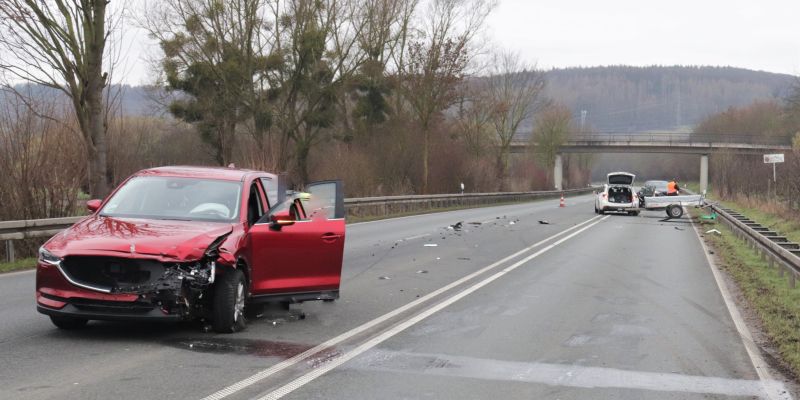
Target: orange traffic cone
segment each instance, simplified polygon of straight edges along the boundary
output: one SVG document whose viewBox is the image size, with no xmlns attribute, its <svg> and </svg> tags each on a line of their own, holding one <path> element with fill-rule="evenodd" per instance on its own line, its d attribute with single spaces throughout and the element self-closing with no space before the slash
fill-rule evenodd
<svg viewBox="0 0 800 400">
<path fill-rule="evenodd" d="M 562 193 L 560 200 L 560 201 L 559 207 L 563 207 L 567 206 L 565 204 L 565 200 L 563 195 Z"/>
</svg>

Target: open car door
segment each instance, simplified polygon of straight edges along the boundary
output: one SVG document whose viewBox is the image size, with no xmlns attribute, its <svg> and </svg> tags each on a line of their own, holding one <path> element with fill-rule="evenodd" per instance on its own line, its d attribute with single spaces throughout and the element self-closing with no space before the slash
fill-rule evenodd
<svg viewBox="0 0 800 400">
<path fill-rule="evenodd" d="M 341 181 L 327 181 L 308 185 L 305 193 L 291 195 L 284 202 L 273 207 L 250 231 L 252 282 L 253 297 L 287 297 L 300 301 L 304 300 L 337 298 L 341 275 L 345 234 L 344 201 Z"/>
</svg>

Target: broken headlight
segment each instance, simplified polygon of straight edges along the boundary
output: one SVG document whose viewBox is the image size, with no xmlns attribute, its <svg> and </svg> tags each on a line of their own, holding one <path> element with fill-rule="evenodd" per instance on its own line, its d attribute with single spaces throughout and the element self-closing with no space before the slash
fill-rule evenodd
<svg viewBox="0 0 800 400">
<path fill-rule="evenodd" d="M 38 255 L 39 253 L 38 259 L 40 262 L 52 265 L 59 265 L 62 260 L 58 257 L 54 255 L 47 250 L 43 246 L 39 248 Z"/>
</svg>

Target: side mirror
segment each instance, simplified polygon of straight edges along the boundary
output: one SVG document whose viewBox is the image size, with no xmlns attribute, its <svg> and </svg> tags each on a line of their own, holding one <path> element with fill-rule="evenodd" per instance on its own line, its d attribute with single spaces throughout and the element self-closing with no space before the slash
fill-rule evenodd
<svg viewBox="0 0 800 400">
<path fill-rule="evenodd" d="M 270 226 L 272 229 L 279 230 L 284 226 L 294 225 L 295 221 L 289 210 L 282 210 L 274 213 L 270 215 Z"/>
<path fill-rule="evenodd" d="M 87 200 L 86 206 L 89 211 L 93 213 L 97 211 L 100 207 L 102 203 L 102 200 L 98 199 Z"/>
</svg>

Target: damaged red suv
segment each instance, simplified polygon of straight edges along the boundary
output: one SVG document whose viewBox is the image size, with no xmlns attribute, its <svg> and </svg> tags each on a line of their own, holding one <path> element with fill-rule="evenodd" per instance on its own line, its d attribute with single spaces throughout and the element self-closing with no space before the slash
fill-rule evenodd
<svg viewBox="0 0 800 400">
<path fill-rule="evenodd" d="M 86 204 L 92 214 L 52 238 L 40 248 L 36 279 L 37 310 L 49 316 L 56 326 L 66 329 L 82 327 L 90 320 L 183 320 L 201 318 L 209 319 L 216 332 L 234 332 L 245 328 L 244 308 L 246 304 L 269 302 L 295 303 L 313 300 L 338 299 L 345 233 L 343 194 L 339 180 L 309 184 L 303 193 L 288 194 L 276 175 L 255 171 L 229 168 L 163 167 L 140 171 L 126 180 L 106 200 L 91 200 Z"/>
</svg>

